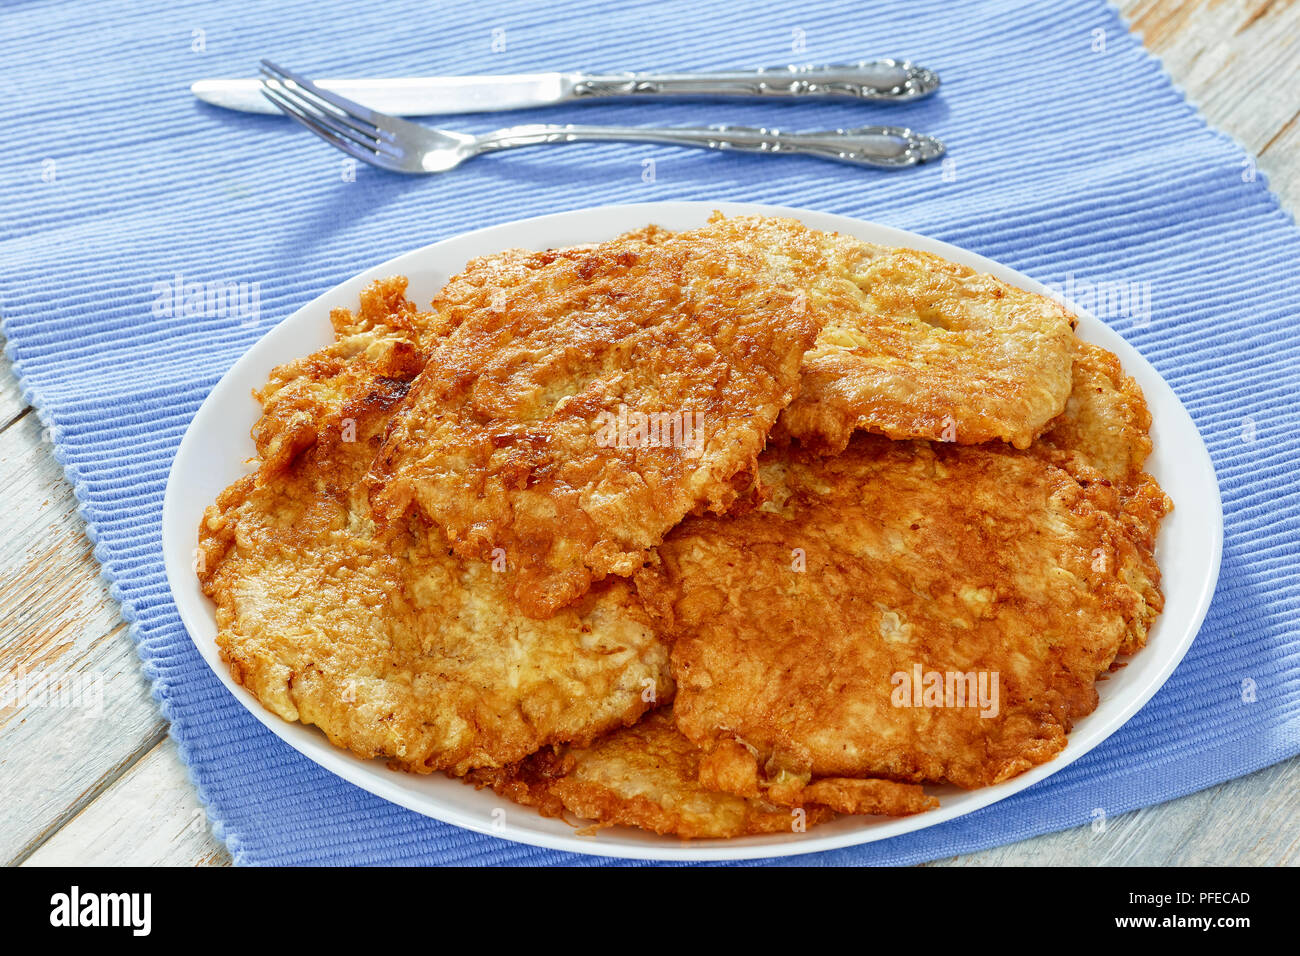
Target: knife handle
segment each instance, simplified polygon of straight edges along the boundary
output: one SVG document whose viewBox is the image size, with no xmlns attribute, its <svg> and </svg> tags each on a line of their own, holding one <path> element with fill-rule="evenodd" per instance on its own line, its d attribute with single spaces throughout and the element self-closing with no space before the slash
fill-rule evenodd
<svg viewBox="0 0 1300 956">
<path fill-rule="evenodd" d="M 578 74 L 572 77 L 574 97 L 655 96 L 749 96 L 772 97 L 836 96 L 878 101 L 907 101 L 927 96 L 939 88 L 940 80 L 936 73 L 907 61 L 881 59 L 848 65 L 812 66 L 791 66 L 707 73 L 627 73 L 607 75 Z"/>
</svg>

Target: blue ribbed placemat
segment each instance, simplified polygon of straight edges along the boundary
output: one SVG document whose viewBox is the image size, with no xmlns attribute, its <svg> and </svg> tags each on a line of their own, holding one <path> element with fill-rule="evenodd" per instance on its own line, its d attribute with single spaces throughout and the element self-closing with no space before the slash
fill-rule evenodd
<svg viewBox="0 0 1300 956">
<path fill-rule="evenodd" d="M 1051 779 L 981 813 L 891 841 L 799 859 L 803 863 L 911 863 L 1025 838 L 1178 796 L 1267 765 L 1300 751 L 1300 666 L 1296 472 L 1300 234 L 1235 144 L 1206 126 L 1111 10 L 1096 0 L 1043 3 L 908 1 L 895 6 L 731 0 L 704 5 L 594 1 L 358 5 L 195 3 L 149 1 L 66 5 L 35 1 L 6 8 L 0 40 L 0 95 L 7 173 L 0 182 L 0 308 L 11 355 L 55 442 L 160 702 L 210 812 L 239 863 L 592 862 L 460 831 L 387 804 L 317 768 L 266 731 L 218 684 L 185 635 L 165 584 L 159 541 L 161 500 L 172 455 L 193 412 L 220 376 L 271 325 L 337 282 L 395 254 L 480 226 L 587 205 L 665 199 L 736 199 L 799 206 L 871 219 L 957 243 L 1044 280 L 1149 282 L 1150 310 L 1116 308 L 1108 319 L 1171 382 L 1207 439 L 1222 486 L 1228 531 L 1219 588 L 1201 635 L 1166 687 L 1111 740 Z M 622 144 L 543 148 L 483 159 L 443 178 L 402 178 L 362 167 L 345 183 L 340 155 L 285 121 L 223 112 L 193 102 L 186 87 L 197 77 L 251 75 L 263 55 L 316 75 L 711 68 L 851 60 L 880 55 L 909 56 L 943 72 L 940 97 L 892 110 L 840 102 L 607 104 L 445 121 L 473 132 L 521 121 L 696 125 L 716 122 L 812 129 L 890 121 L 913 125 L 947 140 L 953 164 L 888 175 L 803 159 L 771 159 Z M 260 320 L 249 328 L 230 318 L 170 318 L 154 314 L 155 285 L 185 278 L 260 283 Z M 1243 702 L 1244 678 L 1257 685 L 1254 703 Z M 655 159 L 654 182 L 643 181 L 643 159 Z"/>
</svg>

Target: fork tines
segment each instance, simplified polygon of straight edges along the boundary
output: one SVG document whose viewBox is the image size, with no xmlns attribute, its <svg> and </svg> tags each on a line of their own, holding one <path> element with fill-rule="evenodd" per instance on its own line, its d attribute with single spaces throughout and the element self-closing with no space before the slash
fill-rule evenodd
<svg viewBox="0 0 1300 956">
<path fill-rule="evenodd" d="M 262 94 L 284 113 L 330 144 L 365 162 L 383 165 L 382 159 L 391 154 L 385 134 L 375 123 L 376 113 L 346 98 L 322 89 L 306 78 L 264 59 L 261 63 Z"/>
</svg>

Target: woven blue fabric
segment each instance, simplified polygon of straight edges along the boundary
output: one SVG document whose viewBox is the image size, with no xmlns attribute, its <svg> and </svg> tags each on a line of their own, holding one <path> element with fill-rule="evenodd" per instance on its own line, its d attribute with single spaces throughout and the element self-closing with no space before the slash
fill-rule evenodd
<svg viewBox="0 0 1300 956">
<path fill-rule="evenodd" d="M 168 467 L 188 421 L 219 377 L 270 326 L 337 282 L 393 255 L 467 230 L 532 215 L 602 204 L 665 199 L 750 200 L 842 213 L 928 234 L 1000 260 L 1045 282 L 1135 282 L 1150 292 L 1106 317 L 1173 385 L 1213 451 L 1228 523 L 1221 579 L 1208 619 L 1185 660 L 1162 691 L 1112 739 L 1061 773 L 1007 801 L 942 826 L 872 845 L 792 860 L 809 864 L 907 864 L 1001 844 L 1176 797 L 1281 760 L 1300 751 L 1300 649 L 1296 474 L 1300 234 L 1238 146 L 1205 125 L 1111 9 L 1096 0 L 1025 3 L 912 0 L 889 7 L 852 0 L 792 5 L 782 0 L 718 0 L 714 3 L 484 0 L 475 3 L 262 4 L 131 1 L 8 6 L 0 33 L 0 127 L 8 172 L 0 181 L 0 288 L 7 346 L 30 399 L 48 425 L 162 709 L 213 820 L 239 863 L 601 863 L 456 830 L 386 803 L 322 771 L 265 730 L 217 682 L 186 637 L 164 580 L 159 517 Z M 697 69 L 847 60 L 904 55 L 940 70 L 946 83 L 938 98 L 890 109 L 843 102 L 603 104 L 444 121 L 469 132 L 522 121 L 700 125 L 714 122 L 812 129 L 896 121 L 943 137 L 953 163 L 890 174 L 819 162 L 620 144 L 549 147 L 480 159 L 446 177 L 403 178 L 363 167 L 346 183 L 340 155 L 287 121 L 223 112 L 194 102 L 186 87 L 198 77 L 251 75 L 264 55 L 311 74 L 496 73 L 551 69 Z M 260 283 L 260 322 L 155 315 L 156 283 L 187 279 Z M 1255 682 L 1255 701 L 1242 700 L 1244 679 Z"/>
</svg>

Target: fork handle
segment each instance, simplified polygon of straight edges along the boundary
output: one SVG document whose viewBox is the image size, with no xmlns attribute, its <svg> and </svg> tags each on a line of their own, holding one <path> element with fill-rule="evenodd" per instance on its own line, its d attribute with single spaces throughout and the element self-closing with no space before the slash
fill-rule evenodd
<svg viewBox="0 0 1300 956">
<path fill-rule="evenodd" d="M 591 141 L 612 141 L 658 143 L 720 150 L 808 156 L 857 165 L 892 168 L 912 166 L 942 156 L 945 148 L 938 140 L 903 127 L 887 126 L 867 126 L 853 129 L 797 133 L 784 133 L 776 129 L 723 126 L 663 129 L 600 126 L 531 124 L 507 128 L 478 137 L 473 149 L 476 154 L 526 146 Z"/>
<path fill-rule="evenodd" d="M 571 77 L 571 95 L 578 97 L 641 96 L 727 96 L 732 95 L 780 97 L 841 96 L 880 101 L 907 101 L 925 96 L 938 89 L 940 82 L 936 73 L 907 61 L 880 59 L 843 65 L 774 67 L 747 70 L 700 73 L 625 73 L 597 76 L 581 74 Z"/>
</svg>

